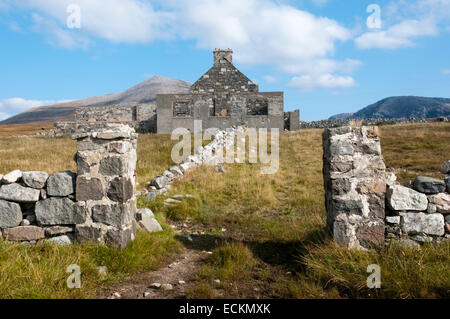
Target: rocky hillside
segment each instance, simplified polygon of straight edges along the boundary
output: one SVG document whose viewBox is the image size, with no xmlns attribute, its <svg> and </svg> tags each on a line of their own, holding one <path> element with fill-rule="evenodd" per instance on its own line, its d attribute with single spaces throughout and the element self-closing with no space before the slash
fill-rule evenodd
<svg viewBox="0 0 450 319">
<path fill-rule="evenodd" d="M 0 124 L 12 124 L 33 123 L 44 122 L 67 121 L 74 120 L 74 110 L 76 107 L 91 106 L 104 106 L 121 104 L 123 105 L 135 103 L 147 103 L 156 101 L 156 94 L 186 93 L 190 90 L 191 83 L 179 80 L 168 78 L 161 76 L 155 76 L 147 80 L 134 86 L 119 94 L 110 94 L 99 97 L 94 97 L 58 104 L 33 108 L 0 122 Z"/>
<path fill-rule="evenodd" d="M 379 118 L 383 119 L 396 118 L 408 118 L 412 117 L 419 118 L 432 118 L 444 116 L 449 118 L 450 114 L 450 99 L 446 98 L 433 98 L 409 96 L 403 96 L 399 97 L 391 97 L 384 99 L 366 107 L 355 113 L 340 114 L 330 117 L 330 119 L 349 119 L 354 118 L 358 119 L 369 118 Z"/>
</svg>

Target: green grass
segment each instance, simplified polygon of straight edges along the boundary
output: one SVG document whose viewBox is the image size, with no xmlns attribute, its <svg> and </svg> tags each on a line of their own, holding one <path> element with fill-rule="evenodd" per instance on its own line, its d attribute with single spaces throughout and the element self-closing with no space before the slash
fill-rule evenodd
<svg viewBox="0 0 450 319">
<path fill-rule="evenodd" d="M 92 245 L 76 245 L 64 248 L 49 246 L 27 247 L 0 242 L 0 298 L 84 298 L 97 296 L 102 288 L 118 282 L 128 275 L 159 267 L 184 247 L 179 239 L 165 223 L 166 219 L 173 223 L 187 222 L 204 235 L 194 235 L 195 249 L 214 251 L 195 276 L 187 294 L 187 298 L 441 298 L 450 296 L 450 244 L 435 246 L 424 245 L 420 251 L 392 246 L 379 251 L 353 251 L 338 246 L 331 241 L 326 232 L 322 169 L 321 130 L 305 130 L 297 132 L 280 134 L 280 170 L 274 175 L 261 175 L 259 164 L 226 165 L 227 174 L 216 174 L 213 167 L 200 167 L 186 174 L 184 178 L 174 183 L 168 195 L 158 197 L 153 202 L 139 197 L 138 207 L 151 207 L 164 226 L 164 232 L 156 234 L 139 234 L 138 238 L 123 251 Z M 380 126 L 383 152 L 387 166 L 401 171 L 397 174 L 402 181 L 412 178 L 419 173 L 439 177 L 438 166 L 450 155 L 450 123 Z M 138 156 L 138 179 L 141 189 L 149 179 L 171 166 L 170 149 L 175 142 L 167 135 L 144 135 L 139 137 Z M 381 266 L 382 290 L 370 290 L 366 288 L 367 266 L 374 263 Z M 66 289 L 67 266 L 73 263 L 80 265 L 82 270 L 82 289 Z M 182 200 L 182 204 L 168 208 L 162 203 L 170 194 L 191 193 L 195 198 Z M 66 150 L 67 166 L 72 155 L 73 141 L 66 139 L 55 139 Z M 15 168 L 27 169 L 31 163 L 25 162 L 25 153 L 19 153 Z M 107 266 L 109 270 L 107 279 L 98 278 L 96 266 Z M 14 163 L 13 152 L 0 158 L 0 165 Z M 33 154 L 41 149 L 33 146 L 43 144 L 27 142 L 28 153 Z M 13 138 L 0 140 L 4 147 L 21 141 Z"/>
<path fill-rule="evenodd" d="M 164 224 L 164 231 L 154 234 L 139 232 L 135 240 L 122 251 L 104 246 L 92 244 L 74 245 L 67 247 L 60 247 L 48 244 L 35 246 L 26 246 L 19 244 L 13 244 L 0 240 L 0 298 L 43 298 L 47 299 L 60 298 L 96 298 L 103 287 L 116 283 L 131 274 L 161 267 L 166 259 L 181 251 L 181 244 L 175 240 L 171 229 Z M 81 289 L 71 289 L 67 287 L 66 281 L 70 274 L 66 272 L 67 267 L 72 264 L 80 265 L 81 275 Z M 105 278 L 100 277 L 97 270 L 98 266 L 107 266 L 108 272 Z"/>
</svg>

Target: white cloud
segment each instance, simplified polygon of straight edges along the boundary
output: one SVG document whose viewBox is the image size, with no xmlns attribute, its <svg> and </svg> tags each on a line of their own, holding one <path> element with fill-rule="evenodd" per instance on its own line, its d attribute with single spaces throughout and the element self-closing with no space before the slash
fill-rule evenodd
<svg viewBox="0 0 450 319">
<path fill-rule="evenodd" d="M 427 20 L 421 21 L 415 20 L 406 20 L 391 27 L 386 30 L 366 32 L 354 40 L 358 48 L 363 49 L 381 48 L 388 49 L 395 49 L 409 47 L 414 45 L 413 39 L 418 37 L 435 35 L 438 33 L 438 29 L 432 20 Z"/>
<path fill-rule="evenodd" d="M 156 0 L 152 3 L 147 0 L 79 0 L 75 2 L 81 6 L 81 29 L 70 30 L 66 26 L 67 13 L 66 8 L 74 0 L 12 0 L 16 7 L 33 11 L 34 29 L 46 36 L 49 43 L 71 49 L 79 47 L 86 48 L 95 37 L 118 43 L 148 43 L 152 41 L 178 39 L 193 40 L 198 48 L 211 50 L 217 47 L 234 48 L 236 62 L 250 64 L 267 64 L 274 65 L 282 71 L 300 77 L 309 75 L 315 78 L 330 76 L 340 78 L 335 73 L 349 74 L 362 63 L 350 59 L 338 61 L 333 58 L 337 43 L 352 40 L 352 32 L 334 20 L 324 17 L 319 17 L 307 12 L 274 0 L 189 0 Z"/>
<path fill-rule="evenodd" d="M 22 112 L 28 109 L 41 106 L 48 105 L 65 102 L 68 102 L 69 100 L 58 101 L 46 100 L 29 100 L 17 97 L 9 98 L 0 100 L 0 120 L 3 120 L 20 112 Z"/>
<path fill-rule="evenodd" d="M 295 88 L 303 90 L 311 90 L 315 88 L 325 88 L 329 89 L 334 88 L 347 88 L 352 87 L 356 85 L 355 81 L 352 77 L 348 76 L 344 76 L 329 74 L 323 74 L 319 75 L 306 75 L 295 77 L 290 81 L 289 86 Z"/>
<path fill-rule="evenodd" d="M 389 2 L 381 11 L 382 25 L 386 26 L 383 30 L 373 31 L 369 30 L 355 39 L 355 43 L 358 48 L 363 49 L 381 48 L 382 49 L 396 49 L 414 46 L 420 37 L 439 35 L 440 30 L 450 30 L 450 0 L 417 0 L 413 1 L 399 0 Z"/>
<path fill-rule="evenodd" d="M 72 33 L 83 37 L 92 36 L 108 40 L 112 42 L 133 43 L 145 43 L 157 39 L 167 39 L 172 35 L 170 28 L 174 17 L 173 13 L 161 11 L 155 11 L 149 1 L 131 0 L 77 0 L 76 2 L 81 8 L 81 29 L 74 29 Z M 35 22 L 39 29 L 39 23 L 44 24 L 43 31 L 46 31 L 48 25 L 58 25 L 58 30 L 55 39 L 63 41 L 60 45 L 64 46 L 69 41 L 69 47 L 72 40 L 68 40 L 66 35 L 61 35 L 61 31 L 65 31 L 65 34 L 69 30 L 66 25 L 68 16 L 67 7 L 75 1 L 71 0 L 12 0 L 16 7 L 24 9 L 30 9 L 39 13 L 45 18 Z"/>
<path fill-rule="evenodd" d="M 441 74 L 446 75 L 450 75 L 450 69 L 443 69 L 441 72 Z"/>
</svg>

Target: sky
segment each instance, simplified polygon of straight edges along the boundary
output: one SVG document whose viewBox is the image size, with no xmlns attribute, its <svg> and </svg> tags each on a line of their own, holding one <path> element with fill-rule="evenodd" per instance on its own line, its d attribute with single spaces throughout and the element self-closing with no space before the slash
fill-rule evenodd
<svg viewBox="0 0 450 319">
<path fill-rule="evenodd" d="M 352 112 L 390 96 L 409 95 L 450 98 L 450 0 L 411 0 L 407 1 L 369 0 L 136 0 L 0 0 L 0 120 L 21 112 L 31 107 L 113 93 L 118 93 L 154 75 L 160 75 L 193 82 L 210 68 L 213 61 L 212 52 L 213 48 L 233 48 L 234 64 L 264 91 L 284 91 L 285 110 L 300 109 L 301 120 L 311 121 L 325 119 L 334 114 Z"/>
</svg>

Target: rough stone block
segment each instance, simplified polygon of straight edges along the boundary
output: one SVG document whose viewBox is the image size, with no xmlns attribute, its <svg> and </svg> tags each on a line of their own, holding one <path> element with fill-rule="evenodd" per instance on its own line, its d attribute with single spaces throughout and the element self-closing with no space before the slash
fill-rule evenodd
<svg viewBox="0 0 450 319">
<path fill-rule="evenodd" d="M 155 218 L 147 218 L 138 222 L 138 223 L 141 228 L 142 229 L 150 233 L 154 232 L 158 232 L 163 230 L 159 223 L 158 222 Z"/>
<path fill-rule="evenodd" d="M 132 211 L 130 204 L 116 204 L 112 205 L 107 204 L 103 205 L 97 205 L 92 208 L 92 217 L 95 222 L 101 223 L 112 226 L 119 227 L 119 228 L 129 224 L 134 216 L 134 211 Z"/>
<path fill-rule="evenodd" d="M 18 182 L 22 176 L 22 172 L 19 170 L 15 170 L 3 176 L 2 183 L 5 184 L 12 184 Z"/>
<path fill-rule="evenodd" d="M 0 187 L 0 199 L 22 203 L 33 203 L 38 201 L 40 196 L 40 190 L 35 189 L 21 186 L 21 185 L 15 183 L 13 184 L 4 185 Z"/>
<path fill-rule="evenodd" d="M 68 233 L 72 233 L 74 230 L 74 228 L 72 227 L 60 226 L 55 226 L 51 227 L 45 228 L 45 232 L 46 236 L 51 237 Z"/>
<path fill-rule="evenodd" d="M 49 176 L 46 172 L 37 172 L 33 171 L 35 172 L 23 172 L 22 176 L 22 180 L 26 186 L 33 188 L 38 189 L 44 188 L 47 180 Z"/>
<path fill-rule="evenodd" d="M 2 200 L 0 200 L 0 228 L 9 228 L 19 226 L 22 220 L 22 213 L 21 208 L 19 204 Z"/>
<path fill-rule="evenodd" d="M 46 242 L 52 244 L 60 246 L 68 246 L 72 244 L 72 236 L 66 235 L 62 235 L 60 236 L 54 237 L 46 240 Z"/>
<path fill-rule="evenodd" d="M 440 194 L 429 196 L 430 203 L 434 205 L 436 209 L 436 211 L 442 214 L 450 214 L 450 194 L 446 193 L 440 193 Z"/>
<path fill-rule="evenodd" d="M 122 249 L 125 248 L 130 241 L 134 240 L 135 236 L 135 231 L 133 227 L 129 227 L 125 229 L 108 229 L 105 236 L 105 243 L 109 246 L 110 246 Z"/>
<path fill-rule="evenodd" d="M 76 197 L 77 201 L 97 200 L 101 200 L 106 196 L 105 188 L 102 182 L 99 178 L 89 178 L 82 176 L 78 176 L 76 182 Z"/>
<path fill-rule="evenodd" d="M 385 227 L 383 223 L 377 223 L 379 224 L 373 223 L 367 222 L 367 223 L 359 226 L 356 230 L 356 237 L 358 240 L 360 245 L 365 248 L 373 248 L 380 247 L 384 245 L 385 237 Z"/>
<path fill-rule="evenodd" d="M 103 237 L 106 232 L 106 227 L 98 224 L 85 224 L 81 225 L 76 225 L 75 232 L 75 236 L 77 241 L 81 243 L 90 242 L 99 243 L 103 243 L 104 240 Z"/>
<path fill-rule="evenodd" d="M 401 217 L 399 216 L 389 216 L 387 217 L 386 218 L 386 222 L 390 224 L 400 224 Z"/>
<path fill-rule="evenodd" d="M 110 182 L 107 194 L 108 198 L 116 202 L 121 203 L 125 203 L 133 197 L 134 193 L 134 188 L 132 183 L 130 179 L 122 177 L 117 177 Z"/>
<path fill-rule="evenodd" d="M 126 170 L 126 165 L 123 158 L 118 156 L 112 156 L 104 158 L 100 161 L 100 165 L 99 170 L 100 174 L 107 176 L 122 176 L 125 174 Z"/>
<path fill-rule="evenodd" d="M 21 226 L 13 228 L 8 228 L 3 230 L 3 237 L 8 240 L 15 241 L 32 241 L 41 239 L 45 238 L 45 234 L 44 229 L 39 227 L 33 226 Z"/>
<path fill-rule="evenodd" d="M 422 233 L 430 235 L 442 236 L 445 234 L 444 225 L 444 216 L 441 214 L 408 213 L 401 213 L 401 223 L 402 231 L 408 234 L 418 234 Z"/>
<path fill-rule="evenodd" d="M 418 192 L 412 189 L 403 186 L 397 185 L 388 188 L 387 195 L 387 201 L 389 205 L 393 210 L 400 211 L 406 210 L 409 211 L 425 211 L 428 206 L 428 200 L 426 195 Z"/>
<path fill-rule="evenodd" d="M 51 198 L 37 202 L 35 210 L 37 222 L 41 225 L 71 225 L 75 224 L 74 212 L 75 208 L 75 203 L 71 200 L 67 198 Z"/>
<path fill-rule="evenodd" d="M 450 174 L 450 160 L 448 160 L 443 163 L 442 164 L 440 168 L 440 172 L 445 175 Z"/>
<path fill-rule="evenodd" d="M 69 171 L 64 171 L 66 172 L 61 172 L 50 175 L 47 181 L 47 195 L 51 196 L 55 196 L 62 197 L 67 196 L 73 194 L 75 190 L 76 174 Z"/>
<path fill-rule="evenodd" d="M 437 194 L 445 191 L 446 187 L 444 181 L 424 176 L 419 176 L 415 178 L 413 185 L 415 190 L 425 194 Z"/>
<path fill-rule="evenodd" d="M 153 178 L 151 181 L 151 186 L 153 186 L 157 188 L 157 189 L 161 189 L 167 186 L 169 183 L 170 182 L 168 178 L 164 176 L 160 176 Z"/>
</svg>

